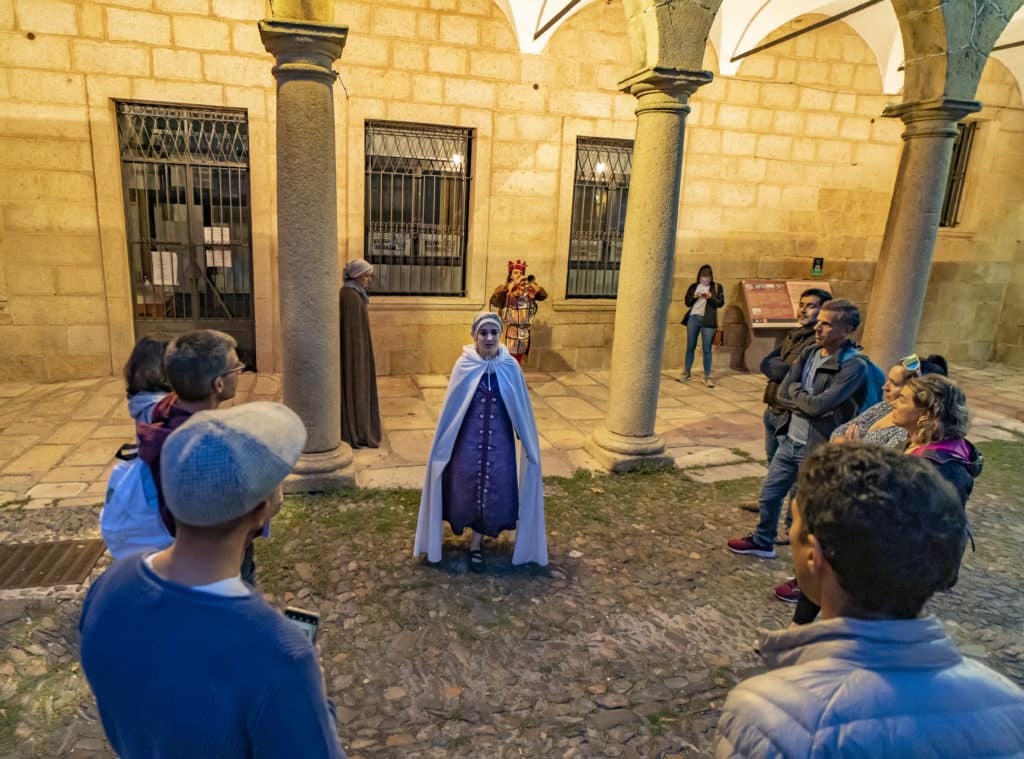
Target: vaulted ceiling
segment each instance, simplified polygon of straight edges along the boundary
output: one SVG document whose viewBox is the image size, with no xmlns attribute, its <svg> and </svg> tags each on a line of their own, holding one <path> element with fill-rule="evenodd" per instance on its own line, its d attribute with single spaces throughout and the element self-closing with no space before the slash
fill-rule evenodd
<svg viewBox="0 0 1024 759">
<path fill-rule="evenodd" d="M 737 72 L 742 62 L 734 57 L 756 46 L 777 29 L 797 18 L 809 14 L 835 15 L 860 5 L 863 0 L 724 0 L 711 32 L 710 39 L 717 53 L 720 74 L 731 75 Z M 855 30 L 873 51 L 878 64 L 885 94 L 897 94 L 903 86 L 903 41 L 892 4 L 882 2 L 845 17 L 842 21 Z M 616 2 L 620 0 L 495 0 L 514 26 L 522 52 L 541 53 L 560 25 L 593 2 Z M 1024 45 L 993 52 L 993 56 L 1009 69 L 1024 91 Z M 1024 41 L 1024 8 L 1014 17 L 997 42 L 997 46 Z"/>
</svg>

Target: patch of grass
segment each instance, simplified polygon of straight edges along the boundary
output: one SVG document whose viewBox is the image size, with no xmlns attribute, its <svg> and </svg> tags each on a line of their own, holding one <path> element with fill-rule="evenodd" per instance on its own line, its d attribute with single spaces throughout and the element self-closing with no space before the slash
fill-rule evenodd
<svg viewBox="0 0 1024 759">
<path fill-rule="evenodd" d="M 29 503 L 31 499 L 28 497 L 24 497 L 24 498 L 8 500 L 0 504 L 0 508 L 15 507 L 25 505 Z"/>
<path fill-rule="evenodd" d="M 1007 504 L 1018 509 L 1024 501 L 1020 496 L 1024 493 L 1024 437 L 1017 436 L 1014 441 L 991 441 L 978 444 L 978 448 L 984 457 L 984 468 L 977 481 L 978 488 L 985 491 L 998 491 L 1005 499 Z M 1011 496 L 1018 495 L 1016 499 Z"/>
<path fill-rule="evenodd" d="M 469 739 L 464 736 L 456 736 L 449 741 L 446 748 L 451 751 L 466 747 L 469 743 Z"/>
<path fill-rule="evenodd" d="M 554 670 L 553 665 L 547 663 L 539 665 L 538 670 L 541 674 L 547 675 L 551 674 Z"/>
<path fill-rule="evenodd" d="M 729 449 L 732 454 L 745 460 L 746 461 L 754 461 L 753 457 L 746 451 L 735 447 Z"/>
</svg>

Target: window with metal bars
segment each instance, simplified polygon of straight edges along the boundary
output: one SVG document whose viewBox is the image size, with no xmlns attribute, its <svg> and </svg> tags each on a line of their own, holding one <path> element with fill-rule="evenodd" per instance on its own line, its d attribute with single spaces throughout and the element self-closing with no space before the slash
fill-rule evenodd
<svg viewBox="0 0 1024 759">
<path fill-rule="evenodd" d="M 400 295 L 460 296 L 465 294 L 465 266 L 468 231 L 472 129 L 399 122 L 365 121 L 365 258 L 376 267 L 371 291 L 377 294 Z"/>
<path fill-rule="evenodd" d="M 116 106 L 128 250 L 136 334 L 168 338 L 196 329 L 209 328 L 226 331 L 237 339 L 239 357 L 248 365 L 255 366 L 255 341 L 248 122 L 245 110 L 117 101 Z"/>
<path fill-rule="evenodd" d="M 566 298 L 616 298 L 631 171 L 632 140 L 578 137 L 577 144 Z"/>
<path fill-rule="evenodd" d="M 960 221 L 968 165 L 972 146 L 977 126 L 976 120 L 958 124 L 958 133 L 954 140 L 952 156 L 946 186 L 943 205 L 940 220 L 940 227 L 956 227 Z"/>
</svg>

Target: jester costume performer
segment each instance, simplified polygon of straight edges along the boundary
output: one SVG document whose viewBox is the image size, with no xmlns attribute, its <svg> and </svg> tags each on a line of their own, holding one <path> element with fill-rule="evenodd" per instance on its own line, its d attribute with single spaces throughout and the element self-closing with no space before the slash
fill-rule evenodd
<svg viewBox="0 0 1024 759">
<path fill-rule="evenodd" d="M 539 438 L 532 408 L 521 369 L 499 341 L 502 325 L 496 314 L 483 311 L 473 322 L 473 335 L 477 345 L 467 345 L 454 365 L 427 463 L 414 546 L 414 557 L 426 552 L 429 562 L 441 561 L 443 521 L 447 521 L 456 535 L 471 527 L 478 545 L 482 535 L 496 537 L 502 530 L 517 529 L 512 563 L 518 565 L 533 562 L 545 567 L 547 559 Z M 481 350 L 480 332 L 490 330 L 491 351 Z M 520 442 L 517 467 L 516 436 Z"/>
<path fill-rule="evenodd" d="M 535 282 L 532 276 L 527 277 L 526 272 L 527 265 L 525 261 L 508 261 L 508 273 L 506 283 L 497 287 L 490 300 L 491 307 L 496 308 L 505 326 L 504 343 L 510 355 L 521 365 L 529 353 L 530 343 L 530 330 L 538 309 L 537 302 L 545 300 L 548 296 L 546 290 Z"/>
</svg>

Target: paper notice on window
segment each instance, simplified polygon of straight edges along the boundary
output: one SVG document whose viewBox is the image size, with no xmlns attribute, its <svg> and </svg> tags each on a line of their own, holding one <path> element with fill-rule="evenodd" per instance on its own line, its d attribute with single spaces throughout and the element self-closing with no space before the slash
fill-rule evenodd
<svg viewBox="0 0 1024 759">
<path fill-rule="evenodd" d="M 172 251 L 151 251 L 152 273 L 151 281 L 154 286 L 175 287 L 180 284 L 179 277 L 178 254 Z"/>
<path fill-rule="evenodd" d="M 205 250 L 206 258 L 206 268 L 213 268 L 217 267 L 221 268 L 230 268 L 232 264 L 231 248 L 216 248 L 214 249 L 208 248 Z"/>
<path fill-rule="evenodd" d="M 204 229 L 204 242 L 207 244 L 226 244 L 230 243 L 230 227 L 226 226 L 206 226 Z"/>
</svg>

